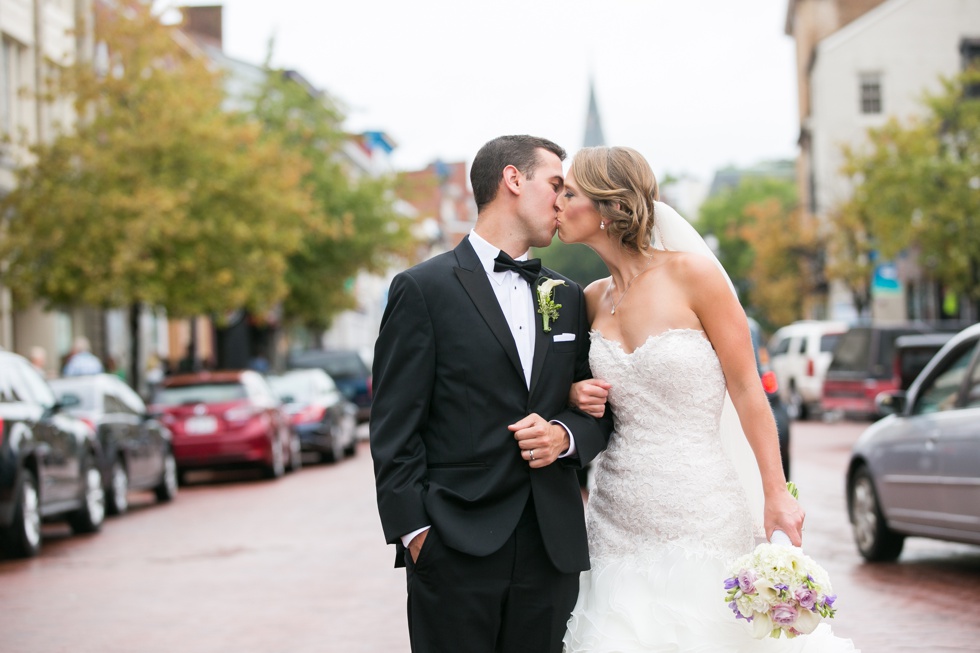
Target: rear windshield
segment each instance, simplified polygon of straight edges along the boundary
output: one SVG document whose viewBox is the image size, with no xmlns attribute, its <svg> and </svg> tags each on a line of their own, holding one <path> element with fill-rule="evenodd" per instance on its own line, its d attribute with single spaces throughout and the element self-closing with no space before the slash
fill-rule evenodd
<svg viewBox="0 0 980 653">
<path fill-rule="evenodd" d="M 77 407 L 86 410 L 94 410 L 97 408 L 96 401 L 96 387 L 90 383 L 85 385 L 72 383 L 70 384 L 63 384 L 56 381 L 51 384 L 57 398 L 62 399 L 66 395 L 73 395 L 79 399 L 80 403 Z"/>
<path fill-rule="evenodd" d="M 304 375 L 288 375 L 280 377 L 270 378 L 270 384 L 277 395 L 281 399 L 288 396 L 293 398 L 294 401 L 304 402 L 310 400 L 314 395 L 314 386 L 310 378 Z"/>
<path fill-rule="evenodd" d="M 820 341 L 820 352 L 833 352 L 842 334 L 838 333 L 829 333 L 821 336 Z"/>
<path fill-rule="evenodd" d="M 855 372 L 866 371 L 868 367 L 871 344 L 871 331 L 866 328 L 853 328 L 839 337 L 829 369 L 836 371 L 851 371 Z"/>
<path fill-rule="evenodd" d="M 155 403 L 166 405 L 181 405 L 203 403 L 223 403 L 245 399 L 247 395 L 244 386 L 239 383 L 211 383 L 206 384 L 170 387 L 161 388 L 156 397 Z"/>
</svg>

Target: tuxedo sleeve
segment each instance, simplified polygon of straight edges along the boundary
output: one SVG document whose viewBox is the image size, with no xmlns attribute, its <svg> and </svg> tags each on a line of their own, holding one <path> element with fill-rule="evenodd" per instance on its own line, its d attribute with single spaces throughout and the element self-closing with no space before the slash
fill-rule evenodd
<svg viewBox="0 0 980 653">
<path fill-rule="evenodd" d="M 560 459 L 562 464 L 570 466 L 584 466 L 599 454 L 606 446 L 613 428 L 613 419 L 610 406 L 607 402 L 604 416 L 598 419 L 570 406 L 550 419 L 560 422 L 574 435 L 577 455 Z M 589 353 L 591 340 L 589 336 L 589 324 L 585 307 L 584 295 L 580 286 L 575 286 L 578 291 L 578 304 L 580 308 L 577 318 L 577 343 L 574 382 L 588 379 L 593 377 L 589 364 Z"/>
<path fill-rule="evenodd" d="M 400 273 L 392 282 L 375 349 L 373 368 L 373 399 L 370 423 L 370 444 L 374 465 L 378 505 L 385 537 L 388 543 L 397 544 L 402 536 L 430 524 L 423 505 L 423 496 L 427 472 L 426 453 L 421 434 L 428 415 L 435 374 L 435 361 L 433 329 L 423 294 L 416 281 L 408 273 Z"/>
</svg>

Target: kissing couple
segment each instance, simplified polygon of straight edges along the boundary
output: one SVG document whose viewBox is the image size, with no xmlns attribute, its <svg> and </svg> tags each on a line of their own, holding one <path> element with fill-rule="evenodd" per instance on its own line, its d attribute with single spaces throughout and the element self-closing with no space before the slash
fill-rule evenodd
<svg viewBox="0 0 980 653">
<path fill-rule="evenodd" d="M 786 488 L 775 423 L 758 376 L 746 317 L 720 264 L 692 227 L 660 200 L 656 179 L 646 159 L 628 147 L 584 148 L 563 172 L 564 149 L 547 139 L 523 135 L 493 138 L 480 149 L 471 166 L 471 184 L 479 212 L 475 228 L 454 248 L 394 277 L 375 350 L 370 438 L 380 515 L 386 540 L 397 547 L 396 566 L 406 568 L 409 633 L 413 653 L 526 653 L 675 651 L 832 653 L 855 650 L 823 624 L 811 635 L 791 640 L 757 640 L 726 606 L 721 585 L 729 561 L 752 550 L 757 536 L 781 530 L 800 546 L 804 512 Z M 600 255 L 611 275 L 584 288 L 526 256 L 531 248 L 549 246 L 556 232 L 564 243 L 584 243 Z M 577 472 L 600 454 L 595 467 L 595 486 L 584 509 Z"/>
</svg>

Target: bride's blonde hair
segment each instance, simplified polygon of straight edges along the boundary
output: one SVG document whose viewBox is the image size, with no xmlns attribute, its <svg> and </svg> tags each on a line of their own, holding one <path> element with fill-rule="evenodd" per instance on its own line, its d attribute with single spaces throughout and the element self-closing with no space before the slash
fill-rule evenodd
<svg viewBox="0 0 980 653">
<path fill-rule="evenodd" d="M 618 239 L 623 247 L 639 253 L 645 252 L 650 246 L 654 221 L 654 201 L 659 200 L 659 189 L 654 173 L 645 158 L 631 147 L 586 147 L 576 153 L 570 167 L 577 184 L 586 197 L 590 198 L 604 221 L 611 237 Z"/>
</svg>

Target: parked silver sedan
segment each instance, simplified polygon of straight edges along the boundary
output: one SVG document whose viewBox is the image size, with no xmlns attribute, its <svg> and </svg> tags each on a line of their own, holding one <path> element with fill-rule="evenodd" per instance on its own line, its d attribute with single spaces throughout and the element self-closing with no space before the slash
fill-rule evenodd
<svg viewBox="0 0 980 653">
<path fill-rule="evenodd" d="M 869 427 L 854 445 L 846 479 L 849 514 L 857 547 L 864 558 L 870 561 L 894 560 L 900 555 L 906 536 L 919 536 L 951 541 L 980 544 L 980 324 L 974 324 L 954 336 L 924 368 L 907 392 L 897 391 L 880 394 L 877 402 L 880 411 L 888 416 Z"/>
</svg>

